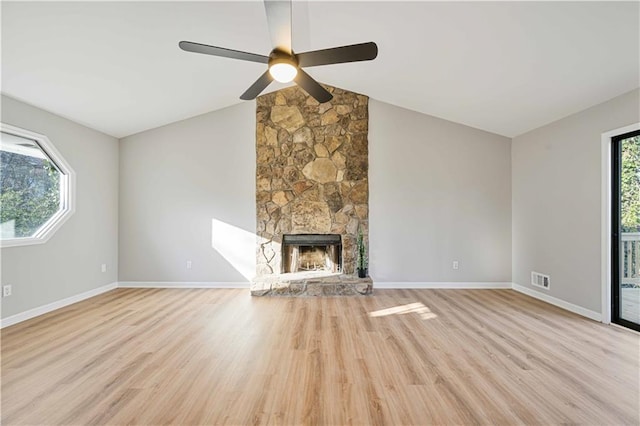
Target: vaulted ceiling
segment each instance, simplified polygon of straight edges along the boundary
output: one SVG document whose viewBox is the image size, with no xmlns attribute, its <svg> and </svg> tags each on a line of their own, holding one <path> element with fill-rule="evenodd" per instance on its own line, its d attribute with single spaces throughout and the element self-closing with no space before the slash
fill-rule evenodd
<svg viewBox="0 0 640 426">
<path fill-rule="evenodd" d="M 376 61 L 309 68 L 308 72 L 321 82 L 359 92 L 378 100 L 503 135 L 512 137 L 639 87 L 640 64 L 640 2 L 323 2 L 310 0 L 293 2 L 293 45 L 297 52 L 375 40 L 380 49 Z M 176 44 L 182 39 L 268 55 L 271 49 L 263 5 L 260 1 L 226 2 L 2 2 L 2 93 L 117 137 L 121 137 L 242 102 L 238 97 L 265 69 L 265 65 L 182 52 Z"/>
</svg>

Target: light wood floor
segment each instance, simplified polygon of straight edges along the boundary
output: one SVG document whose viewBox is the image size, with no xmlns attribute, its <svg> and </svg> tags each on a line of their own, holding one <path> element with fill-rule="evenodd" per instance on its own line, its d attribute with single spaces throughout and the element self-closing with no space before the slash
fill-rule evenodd
<svg viewBox="0 0 640 426">
<path fill-rule="evenodd" d="M 2 424 L 313 424 L 393 424 L 639 424 L 639 368 L 640 334 L 584 319 L 510 290 L 376 290 L 373 297 L 331 298 L 252 298 L 246 290 L 200 289 L 120 289 L 2 330 Z"/>
</svg>

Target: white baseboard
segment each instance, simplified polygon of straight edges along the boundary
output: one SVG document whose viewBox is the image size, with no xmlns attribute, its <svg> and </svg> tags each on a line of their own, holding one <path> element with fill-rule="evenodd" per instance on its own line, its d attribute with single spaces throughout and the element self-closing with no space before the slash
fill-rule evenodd
<svg viewBox="0 0 640 426">
<path fill-rule="evenodd" d="M 0 320 L 0 328 L 4 328 L 50 312 L 64 307 L 87 299 L 112 290 L 118 287 L 118 283 L 114 282 L 79 294 L 44 305 L 4 318 Z"/>
<path fill-rule="evenodd" d="M 582 307 L 548 295 L 544 293 L 513 283 L 512 289 L 514 290 L 532 297 L 546 302 L 569 311 L 596 321 L 600 322 L 602 321 L 602 317 L 601 313 L 589 310 Z"/>
<path fill-rule="evenodd" d="M 133 281 L 129 282 L 118 282 L 118 288 L 226 288 L 249 289 L 251 284 L 248 282 L 154 282 Z"/>
<path fill-rule="evenodd" d="M 374 280 L 373 288 L 376 289 L 512 289 L 512 282 L 380 282 Z"/>
</svg>

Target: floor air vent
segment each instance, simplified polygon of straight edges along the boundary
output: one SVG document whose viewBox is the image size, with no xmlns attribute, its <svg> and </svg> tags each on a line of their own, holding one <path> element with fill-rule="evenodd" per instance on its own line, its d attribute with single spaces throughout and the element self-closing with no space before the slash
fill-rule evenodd
<svg viewBox="0 0 640 426">
<path fill-rule="evenodd" d="M 532 271 L 531 274 L 531 284 L 535 286 L 541 287 L 545 289 L 549 289 L 550 287 L 550 277 L 547 275 L 542 274 L 534 271 Z"/>
</svg>

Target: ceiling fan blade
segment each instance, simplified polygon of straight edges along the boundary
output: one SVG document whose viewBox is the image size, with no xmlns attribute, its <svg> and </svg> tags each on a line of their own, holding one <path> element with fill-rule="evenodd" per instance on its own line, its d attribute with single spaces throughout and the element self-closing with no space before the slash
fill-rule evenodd
<svg viewBox="0 0 640 426">
<path fill-rule="evenodd" d="M 245 100 L 252 100 L 256 98 L 273 80 L 273 78 L 268 70 L 258 78 L 240 97 L 240 99 Z"/>
<path fill-rule="evenodd" d="M 327 102 L 333 98 L 333 96 L 308 74 L 306 72 L 299 68 L 296 76 L 294 80 L 297 84 L 301 87 L 310 95 L 315 98 L 318 102 L 322 103 Z"/>
<path fill-rule="evenodd" d="M 377 45 L 373 42 L 363 43 L 326 49 L 300 53 L 296 54 L 298 61 L 300 67 L 305 67 L 362 61 L 372 60 L 377 57 L 378 50 Z"/>
<path fill-rule="evenodd" d="M 197 43 L 186 41 L 180 41 L 179 46 L 182 50 L 190 52 L 205 54 L 216 56 L 249 61 L 263 63 L 268 63 L 269 59 L 267 56 L 260 55 L 252 53 L 240 51 Z"/>
<path fill-rule="evenodd" d="M 292 26 L 291 21 L 291 0 L 264 0 L 264 4 L 266 12 L 268 26 L 273 47 L 288 54 L 292 53 L 291 31 Z"/>
</svg>

